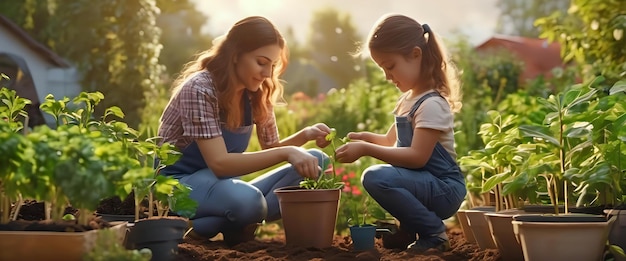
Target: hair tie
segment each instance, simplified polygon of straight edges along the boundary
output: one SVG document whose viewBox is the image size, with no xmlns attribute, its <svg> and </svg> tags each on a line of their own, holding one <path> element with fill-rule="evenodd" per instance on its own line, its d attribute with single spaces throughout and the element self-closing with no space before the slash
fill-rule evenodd
<svg viewBox="0 0 626 261">
<path fill-rule="evenodd" d="M 431 30 L 428 24 L 424 24 L 422 25 L 424 32 L 424 34 L 429 33 L 430 35 L 431 31 Z"/>
</svg>

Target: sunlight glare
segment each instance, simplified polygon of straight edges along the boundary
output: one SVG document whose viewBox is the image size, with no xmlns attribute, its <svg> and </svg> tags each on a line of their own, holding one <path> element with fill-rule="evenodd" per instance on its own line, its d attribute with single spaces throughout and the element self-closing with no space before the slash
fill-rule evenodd
<svg viewBox="0 0 626 261">
<path fill-rule="evenodd" d="M 239 7 L 246 13 L 254 13 L 259 14 L 263 13 L 270 12 L 280 9 L 283 1 L 281 0 L 266 0 L 262 1 L 254 0 L 239 0 L 238 3 Z"/>
</svg>

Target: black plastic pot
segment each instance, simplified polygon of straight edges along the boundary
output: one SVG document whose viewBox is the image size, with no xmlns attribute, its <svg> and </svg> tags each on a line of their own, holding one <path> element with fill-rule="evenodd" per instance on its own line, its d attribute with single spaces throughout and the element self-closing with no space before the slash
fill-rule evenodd
<svg viewBox="0 0 626 261">
<path fill-rule="evenodd" d="M 167 217 L 165 218 L 155 218 L 138 220 L 130 226 L 130 230 L 126 239 L 126 247 L 129 249 L 140 249 L 147 248 L 152 251 L 152 261 L 167 261 L 174 260 L 178 252 L 178 244 L 183 242 L 183 237 L 187 227 L 187 221 L 183 218 Z"/>
</svg>

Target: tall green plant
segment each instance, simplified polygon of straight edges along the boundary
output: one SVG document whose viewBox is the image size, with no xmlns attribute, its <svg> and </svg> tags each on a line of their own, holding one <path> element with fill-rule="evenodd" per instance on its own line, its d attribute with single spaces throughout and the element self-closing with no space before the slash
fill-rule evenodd
<svg viewBox="0 0 626 261">
<path fill-rule="evenodd" d="M 82 92 L 71 100 L 67 97 L 57 100 L 52 95 L 48 95 L 40 107 L 43 112 L 49 114 L 54 118 L 57 125 L 54 130 L 44 125 L 36 128 L 27 137 L 32 143 L 31 149 L 33 156 L 33 162 L 25 162 L 24 172 L 32 171 L 37 174 L 39 178 L 44 177 L 48 183 L 40 182 L 35 184 L 43 184 L 32 196 L 47 203 L 46 217 L 55 220 L 60 219 L 63 215 L 65 207 L 69 204 L 80 211 L 79 223 L 86 224 L 99 203 L 104 198 L 115 195 L 117 187 L 123 176 L 133 166 L 133 162 L 128 145 L 136 136 L 135 131 L 124 123 L 116 120 L 105 120 L 108 116 L 113 115 L 121 118 L 125 115 L 115 106 L 107 108 L 101 119 L 95 118 L 95 111 L 97 107 L 104 98 L 104 94 L 97 92 L 90 93 Z"/>
<path fill-rule="evenodd" d="M 555 214 L 559 214 L 558 207 L 560 199 L 564 199 L 565 213 L 569 213 L 570 181 L 566 179 L 569 173 L 576 170 L 576 166 L 593 155 L 592 127 L 591 120 L 585 112 L 596 97 L 597 90 L 593 88 L 598 86 L 602 80 L 600 76 L 590 83 L 574 85 L 569 89 L 555 95 L 551 95 L 548 99 L 538 98 L 539 102 L 548 110 L 542 125 L 523 125 L 519 128 L 523 136 L 534 138 L 533 142 L 536 147 L 535 152 L 537 156 L 528 168 L 537 170 L 538 175 L 545 178 L 549 197 L 554 208 Z"/>
<path fill-rule="evenodd" d="M 624 192 L 626 184 L 626 81 L 622 80 L 611 86 L 607 95 L 603 95 L 598 99 L 593 101 L 584 116 L 589 119 L 593 127 L 592 136 L 592 141 L 594 148 L 594 153 L 566 175 L 576 186 L 577 205 L 594 204 L 613 206 L 625 203 Z"/>
<path fill-rule="evenodd" d="M 21 131 L 25 130 L 21 119 L 27 117 L 25 106 L 31 102 L 27 99 L 18 97 L 15 91 L 4 88 L 0 88 L 0 156 L 0 180 L 0 224 L 6 223 L 11 220 L 15 220 L 23 201 L 23 192 L 29 189 L 28 181 L 30 177 L 18 171 L 20 167 L 20 162 L 26 157 L 24 151 L 27 141 Z"/>
<path fill-rule="evenodd" d="M 481 182 L 478 184 L 468 182 L 468 187 L 477 187 L 480 193 L 487 193 L 494 192 L 496 197 L 496 211 L 512 208 L 517 208 L 520 197 L 515 190 L 504 191 L 506 185 L 518 174 L 519 170 L 518 166 L 523 163 L 524 158 L 516 154 L 516 148 L 521 142 L 517 128 L 516 115 L 502 115 L 496 111 L 489 111 L 488 114 L 491 122 L 482 124 L 479 132 L 485 145 L 485 149 L 472 151 L 466 156 L 460 158 L 459 163 L 464 172 L 473 177 L 473 179 Z"/>
</svg>

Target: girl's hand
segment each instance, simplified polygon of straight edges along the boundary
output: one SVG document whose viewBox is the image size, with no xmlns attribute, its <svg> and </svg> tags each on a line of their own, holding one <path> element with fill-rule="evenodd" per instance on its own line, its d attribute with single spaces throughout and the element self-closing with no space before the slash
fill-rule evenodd
<svg viewBox="0 0 626 261">
<path fill-rule="evenodd" d="M 345 136 L 347 137 L 351 140 L 364 140 L 362 139 L 363 133 L 361 132 L 350 132 Z"/>
<path fill-rule="evenodd" d="M 359 159 L 363 155 L 362 151 L 364 150 L 365 143 L 361 142 L 348 142 L 338 148 L 335 152 L 335 156 L 337 161 L 343 163 L 351 163 Z"/>
<path fill-rule="evenodd" d="M 318 123 L 316 124 L 308 127 L 304 130 L 307 141 L 314 140 L 315 140 L 317 146 L 321 148 L 324 148 L 330 144 L 330 141 L 328 141 L 324 138 L 331 132 L 331 130 L 326 124 L 322 123 Z"/>
<path fill-rule="evenodd" d="M 309 178 L 317 178 L 321 170 L 319 166 L 318 159 L 314 156 L 309 153 L 304 149 L 300 147 L 291 147 L 295 149 L 289 153 L 287 160 L 295 169 L 302 177 Z"/>
</svg>

